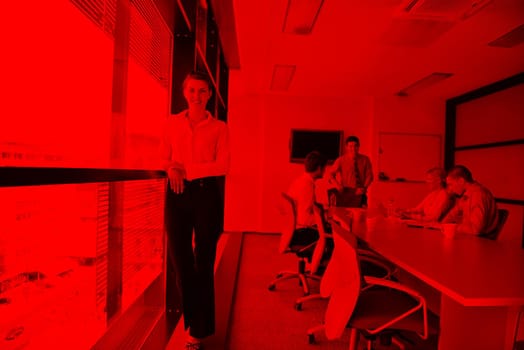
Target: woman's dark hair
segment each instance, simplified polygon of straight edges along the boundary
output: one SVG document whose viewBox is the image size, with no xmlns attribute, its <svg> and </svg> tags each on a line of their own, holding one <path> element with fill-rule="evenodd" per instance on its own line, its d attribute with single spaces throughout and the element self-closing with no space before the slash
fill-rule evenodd
<svg viewBox="0 0 524 350">
<path fill-rule="evenodd" d="M 306 156 L 305 161 L 305 168 L 306 172 L 310 173 L 314 172 L 320 168 L 320 169 L 325 167 L 327 163 L 327 158 L 319 152 L 317 151 L 312 151 Z"/>
<path fill-rule="evenodd" d="M 445 170 L 439 167 L 435 167 L 428 170 L 427 170 L 426 174 L 427 174 L 439 179 L 441 188 L 445 188 L 446 186 L 446 174 Z"/>
</svg>

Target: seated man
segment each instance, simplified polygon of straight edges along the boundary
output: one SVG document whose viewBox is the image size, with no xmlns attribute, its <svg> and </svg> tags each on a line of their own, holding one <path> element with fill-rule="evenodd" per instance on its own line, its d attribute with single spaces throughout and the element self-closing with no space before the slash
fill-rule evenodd
<svg viewBox="0 0 524 350">
<path fill-rule="evenodd" d="M 493 196 L 489 190 L 473 180 L 470 170 L 461 165 L 455 165 L 448 173 L 446 180 L 448 191 L 457 197 L 455 205 L 442 221 L 444 223 L 458 223 L 457 232 L 460 233 L 476 235 L 483 234 L 489 234 L 496 228 L 498 220 L 498 210 Z"/>
<path fill-rule="evenodd" d="M 315 190 L 315 180 L 322 178 L 327 164 L 327 160 L 320 152 L 313 151 L 306 156 L 305 163 L 305 172 L 293 182 L 287 192 L 288 195 L 294 199 L 296 206 L 296 220 L 297 227 L 296 234 L 294 234 L 290 245 L 306 245 L 317 240 L 319 236 L 315 224 L 314 214 Z"/>
<path fill-rule="evenodd" d="M 441 168 L 436 167 L 428 170 L 426 173 L 426 178 L 425 180 L 429 188 L 430 192 L 416 207 L 401 211 L 401 216 L 426 221 L 439 221 L 446 215 L 453 205 L 453 200 L 448 192 L 446 188 L 446 172 Z"/>
</svg>

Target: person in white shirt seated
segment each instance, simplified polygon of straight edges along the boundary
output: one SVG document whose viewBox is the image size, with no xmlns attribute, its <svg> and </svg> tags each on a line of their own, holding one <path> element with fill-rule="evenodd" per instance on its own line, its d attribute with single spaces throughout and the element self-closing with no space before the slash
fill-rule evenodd
<svg viewBox="0 0 524 350">
<path fill-rule="evenodd" d="M 318 240 L 319 235 L 315 223 L 314 213 L 315 193 L 315 181 L 322 178 L 324 174 L 327 162 L 327 158 L 317 151 L 313 151 L 306 156 L 305 163 L 305 172 L 299 177 L 295 179 L 288 189 L 287 194 L 295 201 L 297 220 L 297 228 L 289 245 L 306 245 Z"/>
<path fill-rule="evenodd" d="M 441 168 L 436 167 L 429 169 L 426 173 L 425 180 L 431 192 L 415 207 L 401 211 L 401 217 L 431 222 L 439 222 L 453 206 L 453 199 L 446 187 L 446 172 Z"/>
</svg>

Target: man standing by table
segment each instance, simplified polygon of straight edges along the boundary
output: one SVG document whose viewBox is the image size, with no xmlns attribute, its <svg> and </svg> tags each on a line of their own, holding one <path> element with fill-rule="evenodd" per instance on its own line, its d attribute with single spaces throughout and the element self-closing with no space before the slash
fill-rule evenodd
<svg viewBox="0 0 524 350">
<path fill-rule="evenodd" d="M 370 159 L 365 155 L 359 153 L 360 142 L 358 137 L 354 136 L 349 136 L 345 141 L 345 153 L 335 161 L 329 174 L 331 180 L 334 184 L 337 190 L 336 199 L 336 205 L 346 207 L 367 207 L 367 190 L 373 179 L 372 167 Z"/>
</svg>

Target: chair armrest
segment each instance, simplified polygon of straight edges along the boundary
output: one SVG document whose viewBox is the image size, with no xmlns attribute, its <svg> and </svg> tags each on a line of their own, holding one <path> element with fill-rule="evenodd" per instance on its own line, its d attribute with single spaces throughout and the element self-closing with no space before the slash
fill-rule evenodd
<svg viewBox="0 0 524 350">
<path fill-rule="evenodd" d="M 393 268 L 382 261 L 371 256 L 359 256 L 359 260 L 362 261 L 366 261 L 371 263 L 387 271 L 387 275 L 384 278 L 388 279 L 395 272 L 395 268 Z"/>
<path fill-rule="evenodd" d="M 298 250 L 298 252 L 302 252 L 306 251 L 311 248 L 314 247 L 317 243 L 317 241 L 315 241 L 309 244 L 310 245 L 305 246 Z"/>
<path fill-rule="evenodd" d="M 379 256 L 378 254 L 368 249 L 357 248 L 357 254 L 362 255 L 368 256 L 372 256 L 374 257 Z"/>
<path fill-rule="evenodd" d="M 377 285 L 394 289 L 404 292 L 416 298 L 425 302 L 425 298 L 418 292 L 406 286 L 394 281 L 368 276 L 364 276 L 364 279 L 367 284 L 373 285 Z"/>
<path fill-rule="evenodd" d="M 358 248 L 357 252 L 359 259 L 369 261 L 376 264 L 385 269 L 389 272 L 389 275 L 394 275 L 398 271 L 398 267 L 391 263 L 383 257 L 377 253 L 371 250 Z"/>
<path fill-rule="evenodd" d="M 378 285 L 394 289 L 408 294 L 413 297 L 419 301 L 418 305 L 417 305 L 399 316 L 372 330 L 368 330 L 371 334 L 375 334 L 389 327 L 420 309 L 422 309 L 423 315 L 423 333 L 418 335 L 423 339 L 427 339 L 428 335 L 428 319 L 426 302 L 425 298 L 416 291 L 410 288 L 393 281 L 368 276 L 364 276 L 365 282 L 371 285 Z"/>
</svg>

